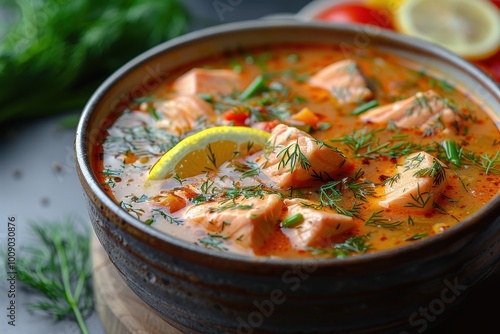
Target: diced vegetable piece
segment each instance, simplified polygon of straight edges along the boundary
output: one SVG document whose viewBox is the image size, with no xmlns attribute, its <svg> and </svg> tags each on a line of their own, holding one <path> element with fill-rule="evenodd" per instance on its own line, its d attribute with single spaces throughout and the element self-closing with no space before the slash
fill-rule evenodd
<svg viewBox="0 0 500 334">
<path fill-rule="evenodd" d="M 260 75 L 255 78 L 247 88 L 243 91 L 239 97 L 241 100 L 245 100 L 250 98 L 259 93 L 267 89 L 267 80 L 264 75 Z"/>
<path fill-rule="evenodd" d="M 314 126 L 320 121 L 320 118 L 315 114 L 308 108 L 307 107 L 302 109 L 297 113 L 291 116 L 291 119 L 298 121 Z"/>
</svg>

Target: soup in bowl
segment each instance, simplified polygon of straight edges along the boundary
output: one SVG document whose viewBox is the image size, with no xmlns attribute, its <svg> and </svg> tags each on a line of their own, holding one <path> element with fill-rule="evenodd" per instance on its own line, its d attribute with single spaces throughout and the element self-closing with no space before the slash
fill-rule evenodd
<svg viewBox="0 0 500 334">
<path fill-rule="evenodd" d="M 106 251 L 131 288 L 169 323 L 186 332 L 359 332 L 412 329 L 416 311 L 452 287 L 469 287 L 489 275 L 498 263 L 498 185 L 500 178 L 499 88 L 489 77 L 463 59 L 432 45 L 384 31 L 369 28 L 294 22 L 260 21 L 227 25 L 193 33 L 161 45 L 129 62 L 105 82 L 87 104 L 78 129 L 76 144 L 77 163 L 94 230 Z"/>
</svg>

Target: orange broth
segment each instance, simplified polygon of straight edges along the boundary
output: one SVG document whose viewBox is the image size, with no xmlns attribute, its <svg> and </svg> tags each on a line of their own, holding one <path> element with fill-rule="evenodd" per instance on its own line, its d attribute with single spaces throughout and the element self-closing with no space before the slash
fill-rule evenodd
<svg viewBox="0 0 500 334">
<path fill-rule="evenodd" d="M 475 212 L 497 195 L 500 181 L 499 153 L 500 137 L 497 119 L 491 119 L 493 114 L 470 93 L 444 76 L 439 76 L 424 66 L 396 56 L 370 49 L 362 49 L 351 55 L 367 79 L 379 106 L 391 103 L 431 89 L 452 103 L 464 119 L 465 127 L 459 131 L 440 132 L 429 135 L 418 129 L 408 129 L 364 123 L 352 112 L 365 102 L 340 105 L 324 90 L 309 86 L 305 80 L 312 74 L 334 62 L 346 58 L 336 46 L 286 44 L 224 53 L 177 70 L 159 89 L 132 104 L 114 120 L 104 141 L 96 146 L 99 158 L 95 169 L 105 190 L 125 210 L 133 216 L 159 230 L 200 246 L 258 256 L 295 257 L 323 256 L 330 257 L 353 256 L 381 251 L 418 242 L 453 227 Z M 235 240 L 224 238 L 223 231 L 215 237 L 202 227 L 183 223 L 183 211 L 196 204 L 193 199 L 202 194 L 208 180 L 217 180 L 223 175 L 238 178 L 242 175 L 228 164 L 224 164 L 219 172 L 181 180 L 174 179 L 147 181 L 148 171 L 157 160 L 183 137 L 214 124 L 223 124 L 228 108 L 217 104 L 204 96 L 215 108 L 217 116 L 206 123 L 201 122 L 195 129 L 180 136 L 154 127 L 157 121 L 153 105 L 155 99 L 169 99 L 176 95 L 171 86 L 177 77 L 193 67 L 239 71 L 243 86 L 247 87 L 258 74 L 269 74 L 278 89 L 275 97 L 278 104 L 272 118 L 258 126 L 270 129 L 279 122 L 287 123 L 290 117 L 307 106 L 320 120 L 313 129 L 308 128 L 312 136 L 341 150 L 354 166 L 343 178 L 355 178 L 356 173 L 363 172 L 358 181 L 376 190 L 360 199 L 345 189 L 341 189 L 344 198 L 337 204 L 354 216 L 355 227 L 342 234 L 326 240 L 306 250 L 294 250 L 277 220 L 275 230 L 264 246 L 254 249 L 238 247 Z M 432 210 L 424 214 L 416 214 L 401 210 L 385 209 L 379 205 L 383 182 L 395 174 L 396 167 L 409 153 L 424 150 L 447 165 L 448 184 Z M 264 95 L 260 95 L 238 107 L 249 115 L 265 108 L 268 116 L 273 108 L 273 102 L 263 101 Z M 454 140 L 462 150 L 461 165 L 457 166 L 449 160 L 441 145 L 444 140 Z M 318 199 L 318 188 L 286 190 L 282 196 Z M 355 152 L 351 145 L 354 135 L 374 135 L 364 147 Z M 175 189 L 185 188 L 189 183 L 192 194 L 186 198 L 172 198 Z M 372 149 L 389 142 L 387 147 L 368 154 L 367 149 Z M 248 117 L 246 126 L 254 126 L 255 121 Z M 375 214 L 378 224 L 368 221 Z M 409 149 L 401 150 L 402 145 Z"/>
</svg>

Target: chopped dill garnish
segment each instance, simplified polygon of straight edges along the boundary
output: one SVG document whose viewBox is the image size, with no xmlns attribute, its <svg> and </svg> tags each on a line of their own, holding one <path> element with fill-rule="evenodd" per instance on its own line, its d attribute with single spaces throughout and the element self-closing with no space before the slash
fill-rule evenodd
<svg viewBox="0 0 500 334">
<path fill-rule="evenodd" d="M 306 156 L 302 153 L 297 139 L 297 142 L 289 145 L 285 148 L 280 151 L 277 155 L 277 157 L 282 157 L 278 165 L 278 169 L 282 169 L 289 165 L 290 168 L 290 173 L 292 173 L 295 169 L 298 162 L 301 168 L 305 170 L 310 169 L 311 165 L 309 161 Z"/>
<path fill-rule="evenodd" d="M 368 234 L 357 236 L 352 237 L 348 239 L 342 243 L 334 244 L 330 247 L 333 249 L 328 249 L 314 248 L 312 247 L 306 248 L 314 255 L 328 254 L 334 257 L 341 258 L 354 255 L 359 255 L 365 253 L 373 247 L 367 242 L 371 235 L 369 232 Z"/>
<path fill-rule="evenodd" d="M 331 208 L 337 207 L 336 202 L 338 202 L 342 200 L 343 199 L 342 194 L 337 188 L 337 186 L 341 184 L 341 181 L 333 181 L 326 184 L 320 186 L 319 191 L 320 199 L 320 203 Z"/>
<path fill-rule="evenodd" d="M 384 210 L 380 210 L 371 214 L 370 216 L 365 222 L 364 226 L 368 226 L 379 227 L 391 230 L 394 230 L 398 228 L 404 222 L 402 221 L 397 221 L 391 222 L 391 219 L 387 218 L 381 216 L 381 213 L 385 211 Z"/>
<path fill-rule="evenodd" d="M 418 151 L 432 152 L 436 151 L 435 144 L 424 145 L 407 141 L 407 138 L 401 137 L 393 137 L 387 141 L 381 142 L 381 138 L 376 135 L 385 129 L 370 130 L 363 128 L 363 129 L 354 131 L 352 134 L 344 136 L 340 138 L 331 140 L 333 142 L 339 142 L 342 144 L 347 146 L 353 153 L 354 157 L 376 159 L 380 157 L 399 158 L 397 157 L 405 156 Z"/>
<path fill-rule="evenodd" d="M 420 189 L 420 185 L 421 184 L 417 183 L 417 195 L 410 194 L 411 197 L 413 201 L 405 204 L 404 207 L 424 208 L 432 197 L 432 193 L 428 192 L 421 193 Z"/>
<path fill-rule="evenodd" d="M 181 225 L 185 222 L 182 219 L 175 217 L 172 216 L 167 213 L 161 209 L 152 209 L 151 211 L 158 214 L 171 224 Z"/>
<path fill-rule="evenodd" d="M 219 206 L 218 208 L 214 209 L 214 212 L 220 212 L 228 210 L 249 210 L 253 208 L 253 205 L 246 205 L 238 204 L 233 202 L 233 203 L 228 204 Z"/>
<path fill-rule="evenodd" d="M 214 233 L 211 233 L 206 236 L 199 239 L 198 241 L 203 245 L 208 248 L 213 248 L 219 250 L 226 251 L 229 249 L 223 245 L 225 244 L 224 243 L 228 238 L 229 237 Z"/>
<path fill-rule="evenodd" d="M 346 178 L 343 185 L 353 193 L 354 198 L 359 200 L 366 201 L 366 196 L 373 196 L 375 193 L 375 185 L 368 181 L 362 181 L 364 174 L 364 172 L 360 167 L 352 178 Z"/>
<path fill-rule="evenodd" d="M 500 174 L 500 166 L 498 166 L 500 163 L 500 149 L 495 153 L 491 155 L 485 154 L 481 156 L 476 155 L 474 152 L 463 150 L 462 154 L 463 162 L 475 165 L 481 168 L 485 171 L 485 175 L 490 173 L 495 174 Z"/>
<path fill-rule="evenodd" d="M 414 219 L 410 216 L 408 216 L 408 218 L 407 222 L 409 226 L 414 226 L 415 224 L 415 223 Z"/>
<path fill-rule="evenodd" d="M 123 170 L 115 170 L 107 168 L 100 173 L 106 176 L 111 176 L 115 177 L 117 176 L 121 176 L 123 172 Z"/>
<path fill-rule="evenodd" d="M 382 182 L 382 185 L 387 185 L 391 187 L 392 187 L 401 179 L 401 175 L 402 174 L 398 173 L 394 175 L 393 176 L 388 178 Z"/>
<path fill-rule="evenodd" d="M 421 239 L 430 235 L 428 234 L 430 233 L 426 232 L 424 233 L 418 233 L 410 237 L 405 238 L 404 241 L 413 241 Z"/>
<path fill-rule="evenodd" d="M 433 160 L 433 165 L 430 167 L 420 169 L 416 171 L 413 175 L 413 176 L 418 177 L 424 177 L 429 176 L 429 177 L 433 178 L 433 183 L 436 185 L 440 185 L 446 178 L 446 173 L 445 168 L 449 168 L 445 166 L 443 166 L 435 157 Z"/>
</svg>

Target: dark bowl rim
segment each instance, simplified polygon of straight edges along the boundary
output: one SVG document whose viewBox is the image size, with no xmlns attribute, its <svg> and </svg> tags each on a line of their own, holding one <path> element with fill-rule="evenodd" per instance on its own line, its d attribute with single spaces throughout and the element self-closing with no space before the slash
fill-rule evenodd
<svg viewBox="0 0 500 334">
<path fill-rule="evenodd" d="M 385 29 L 368 29 L 363 26 L 285 18 L 269 19 L 249 20 L 223 24 L 194 31 L 162 43 L 146 51 L 132 59 L 114 72 L 100 85 L 87 102 L 80 117 L 74 141 L 74 147 L 76 167 L 81 173 L 81 182 L 85 182 L 94 195 L 107 207 L 119 217 L 136 229 L 160 242 L 165 243 L 196 255 L 201 255 L 208 260 L 215 260 L 234 261 L 240 263 L 256 263 L 260 265 L 276 267 L 287 267 L 312 262 L 322 267 L 326 266 L 331 267 L 351 265 L 355 266 L 379 260 L 381 261 L 409 254 L 442 242 L 451 241 L 464 234 L 478 224 L 493 210 L 500 207 L 500 194 L 478 211 L 443 233 L 419 241 L 413 244 L 374 253 L 340 258 L 312 258 L 308 259 L 252 256 L 229 252 L 224 252 L 207 248 L 187 242 L 164 233 L 144 223 L 130 215 L 108 196 L 95 177 L 87 152 L 87 142 L 86 137 L 87 127 L 95 107 L 112 86 L 130 71 L 140 66 L 151 58 L 170 49 L 194 42 L 198 40 L 224 34 L 236 34 L 240 31 L 252 30 L 256 31 L 276 28 L 283 29 L 295 29 L 299 28 L 338 30 L 353 34 L 362 33 L 369 37 L 388 40 L 411 49 L 416 48 L 432 54 L 442 61 L 446 60 L 454 66 L 460 68 L 471 77 L 480 82 L 489 91 L 495 92 L 496 99 L 500 100 L 500 86 L 481 69 L 465 59 L 439 46 L 426 41 L 404 35 Z"/>
</svg>

